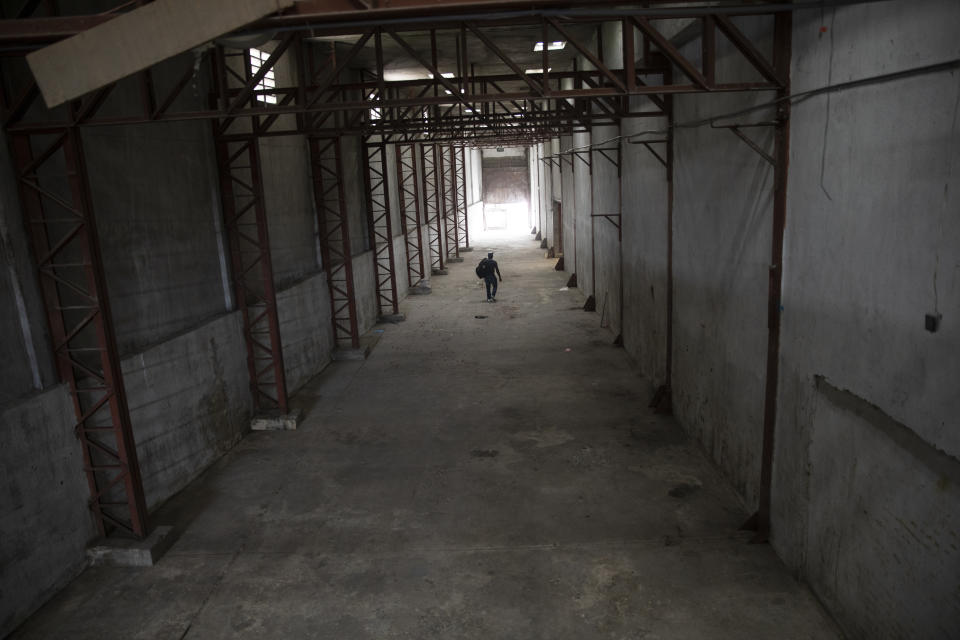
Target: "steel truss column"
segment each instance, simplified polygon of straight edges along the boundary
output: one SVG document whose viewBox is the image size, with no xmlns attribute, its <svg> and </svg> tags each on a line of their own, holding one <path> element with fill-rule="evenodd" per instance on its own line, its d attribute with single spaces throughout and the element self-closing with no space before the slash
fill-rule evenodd
<svg viewBox="0 0 960 640">
<path fill-rule="evenodd" d="M 442 195 L 442 210 L 443 226 L 446 242 L 446 256 L 448 262 L 460 262 L 458 222 L 459 218 L 457 209 L 456 196 L 454 146 L 439 146 L 440 163 L 439 168 L 439 188 Z"/>
<path fill-rule="evenodd" d="M 339 137 L 323 138 L 310 136 L 309 140 L 313 186 L 323 267 L 326 272 L 331 306 L 331 316 L 335 342 L 340 347 L 360 348 L 348 215 L 344 192 L 341 141 Z"/>
<path fill-rule="evenodd" d="M 416 162 L 416 143 L 396 143 L 396 157 L 398 196 L 402 229 L 406 244 L 408 285 L 411 289 L 416 286 L 426 277 L 423 250 L 420 209 L 420 192 L 417 179 Z"/>
<path fill-rule="evenodd" d="M 118 529 L 142 538 L 148 534 L 147 512 L 113 324 L 79 129 L 74 127 L 43 136 L 10 135 L 17 175 L 19 192 L 37 264 L 60 379 L 69 385 L 76 418 L 75 433 L 82 445 L 85 471 L 91 496 L 89 502 L 101 536 Z M 41 152 L 34 155 L 34 143 Z"/>
<path fill-rule="evenodd" d="M 470 251 L 469 236 L 469 229 L 467 212 L 465 146 L 461 146 L 453 147 L 453 154 L 455 179 L 456 205 L 458 213 L 458 232 L 459 236 L 463 241 L 463 248 Z"/>
<path fill-rule="evenodd" d="M 387 166 L 386 143 L 381 140 L 374 142 L 365 142 L 366 170 L 364 174 L 367 198 L 367 207 L 371 241 L 374 252 L 374 261 L 379 315 L 399 314 L 396 278 Z"/>
<path fill-rule="evenodd" d="M 443 242 L 443 236 L 441 216 L 441 207 L 442 193 L 438 183 L 439 178 L 438 151 L 438 146 L 434 144 L 420 144 L 421 157 L 423 193 L 424 203 L 424 215 L 428 233 L 428 242 L 430 251 L 431 267 L 432 272 L 443 272 L 445 262 L 442 248 Z"/>
<path fill-rule="evenodd" d="M 226 140 L 215 134 L 221 196 L 225 226 L 229 239 L 235 295 L 243 320 L 251 389 L 256 410 L 278 410 L 285 415 L 289 411 L 278 315 L 267 224 L 258 143 L 256 136 Z"/>
</svg>

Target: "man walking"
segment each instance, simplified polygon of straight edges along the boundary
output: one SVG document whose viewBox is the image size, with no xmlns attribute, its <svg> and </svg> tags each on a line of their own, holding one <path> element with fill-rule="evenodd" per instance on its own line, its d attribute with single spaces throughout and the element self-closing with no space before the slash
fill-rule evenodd
<svg viewBox="0 0 960 640">
<path fill-rule="evenodd" d="M 487 253 L 487 258 L 483 259 L 477 269 L 478 275 L 482 275 L 485 282 L 487 297 L 487 302 L 496 302 L 495 298 L 498 286 L 497 277 L 502 283 L 502 277 L 499 271 L 498 264 L 493 258 L 493 252 Z"/>
</svg>

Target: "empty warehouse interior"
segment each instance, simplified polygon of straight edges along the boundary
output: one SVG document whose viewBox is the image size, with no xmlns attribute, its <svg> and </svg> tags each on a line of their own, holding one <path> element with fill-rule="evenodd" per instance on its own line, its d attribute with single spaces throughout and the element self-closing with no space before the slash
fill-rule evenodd
<svg viewBox="0 0 960 640">
<path fill-rule="evenodd" d="M 960 638 L 960 181 L 960 4 L 952 0 L 645 1 L 497 0 L 0 0 L 0 246 L 0 354 L 0 638 Z M 490 251 L 503 275 L 493 304 L 473 269 Z"/>
</svg>

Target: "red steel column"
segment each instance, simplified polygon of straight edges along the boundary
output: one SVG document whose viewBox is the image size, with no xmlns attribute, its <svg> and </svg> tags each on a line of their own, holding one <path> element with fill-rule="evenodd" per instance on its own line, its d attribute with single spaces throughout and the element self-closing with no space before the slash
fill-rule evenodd
<svg viewBox="0 0 960 640">
<path fill-rule="evenodd" d="M 395 265 L 388 181 L 386 145 L 382 140 L 377 142 L 365 142 L 366 168 L 365 179 L 371 240 L 373 246 L 377 288 L 378 306 L 380 315 L 399 314 L 398 299 L 395 272 Z"/>
<path fill-rule="evenodd" d="M 464 146 L 457 146 L 454 151 L 457 154 L 455 171 L 456 175 L 457 201 L 457 207 L 459 214 L 459 233 L 464 242 L 464 248 L 469 249 L 469 228 L 467 212 L 467 202 L 465 148 Z"/>
<path fill-rule="evenodd" d="M 76 418 L 75 432 L 83 447 L 84 466 L 91 495 L 89 503 L 102 536 L 118 528 L 141 538 L 149 532 L 146 506 L 116 341 L 79 130 L 74 127 L 43 136 L 11 134 L 11 143 L 18 181 L 18 187 L 37 264 L 60 379 L 69 385 Z M 66 185 L 55 167 L 46 175 L 40 169 L 56 156 L 63 156 Z M 34 143 L 43 137 L 45 149 L 34 155 Z"/>
<path fill-rule="evenodd" d="M 396 151 L 397 181 L 402 230 L 405 240 L 407 252 L 407 264 L 408 286 L 412 288 L 418 284 L 426 277 L 423 250 L 420 210 L 420 195 L 416 172 L 416 145 L 412 143 L 397 143 L 395 147 Z"/>
<path fill-rule="evenodd" d="M 344 193 L 341 142 L 340 137 L 324 138 L 309 137 L 314 196 L 317 215 L 323 267 L 326 273 L 330 298 L 334 339 L 338 346 L 349 346 L 355 349 L 360 347 L 353 273 L 351 243 L 348 216 Z"/>
<path fill-rule="evenodd" d="M 443 240 L 441 213 L 441 193 L 438 183 L 439 168 L 438 163 L 437 144 L 421 144 L 422 177 L 425 221 L 428 229 L 428 240 L 431 256 L 431 270 L 442 271 L 444 268 L 444 257 L 442 248 Z"/>
<path fill-rule="evenodd" d="M 282 413 L 288 413 L 288 400 L 268 232 L 257 137 L 227 140 L 216 136 L 216 150 L 225 227 L 229 238 L 235 296 L 243 319 L 251 390 L 256 410 L 278 410 Z"/>
</svg>

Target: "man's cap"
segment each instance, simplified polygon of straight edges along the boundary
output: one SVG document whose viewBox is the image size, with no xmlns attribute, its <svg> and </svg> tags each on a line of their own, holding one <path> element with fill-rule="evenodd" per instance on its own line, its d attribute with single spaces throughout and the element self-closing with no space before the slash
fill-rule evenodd
<svg viewBox="0 0 960 640">
<path fill-rule="evenodd" d="M 493 252 L 489 252 L 487 255 L 488 258 L 492 258 L 494 254 Z"/>
</svg>

